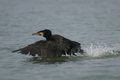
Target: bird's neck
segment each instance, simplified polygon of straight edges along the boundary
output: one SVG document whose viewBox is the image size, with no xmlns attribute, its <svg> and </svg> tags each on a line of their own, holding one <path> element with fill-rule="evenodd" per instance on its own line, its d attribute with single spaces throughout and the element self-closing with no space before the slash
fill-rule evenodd
<svg viewBox="0 0 120 80">
<path fill-rule="evenodd" d="M 45 40 L 50 40 L 52 35 L 50 32 L 49 34 L 45 34 L 44 37 L 47 39 Z"/>
<path fill-rule="evenodd" d="M 46 36 L 46 38 L 45 36 L 46 40 L 51 40 L 53 38 L 50 36 Z"/>
<path fill-rule="evenodd" d="M 46 37 L 46 40 L 50 40 L 50 37 Z"/>
</svg>

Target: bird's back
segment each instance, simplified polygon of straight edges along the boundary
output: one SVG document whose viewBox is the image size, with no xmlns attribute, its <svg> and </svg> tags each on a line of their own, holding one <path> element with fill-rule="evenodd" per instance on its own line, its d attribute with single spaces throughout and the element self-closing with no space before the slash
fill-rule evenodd
<svg viewBox="0 0 120 80">
<path fill-rule="evenodd" d="M 66 38 L 59 35 L 55 35 L 51 36 L 55 39 L 56 42 L 57 40 L 57 44 L 61 44 L 61 47 L 65 47 L 63 48 L 64 50 L 66 46 L 67 50 L 65 53 L 69 54 L 70 56 L 71 54 L 76 55 L 73 53 L 79 52 L 83 54 L 83 50 L 81 48 L 80 43 L 79 43 L 75 41 L 70 40 Z"/>
</svg>

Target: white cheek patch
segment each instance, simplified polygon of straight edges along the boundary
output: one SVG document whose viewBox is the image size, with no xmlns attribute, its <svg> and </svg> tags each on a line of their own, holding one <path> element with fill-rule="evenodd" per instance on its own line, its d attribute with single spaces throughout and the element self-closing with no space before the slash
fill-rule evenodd
<svg viewBox="0 0 120 80">
<path fill-rule="evenodd" d="M 44 36 L 44 33 L 42 32 L 39 33 L 40 36 Z"/>
</svg>

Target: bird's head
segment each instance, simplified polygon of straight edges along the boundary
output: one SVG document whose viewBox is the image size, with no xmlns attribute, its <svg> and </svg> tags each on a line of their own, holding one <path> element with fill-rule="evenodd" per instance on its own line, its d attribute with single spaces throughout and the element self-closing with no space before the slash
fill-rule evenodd
<svg viewBox="0 0 120 80">
<path fill-rule="evenodd" d="M 52 36 L 52 32 L 50 30 L 46 29 L 44 30 L 42 30 L 36 33 L 31 34 L 34 35 L 36 35 L 46 37 L 44 38 L 48 39 Z"/>
</svg>

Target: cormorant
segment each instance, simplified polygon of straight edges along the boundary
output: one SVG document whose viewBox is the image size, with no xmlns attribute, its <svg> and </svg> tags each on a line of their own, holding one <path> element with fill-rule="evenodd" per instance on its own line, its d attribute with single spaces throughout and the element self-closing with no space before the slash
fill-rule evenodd
<svg viewBox="0 0 120 80">
<path fill-rule="evenodd" d="M 14 52 L 19 52 L 19 53 L 27 55 L 28 54 L 34 56 L 37 54 L 38 56 L 50 58 L 54 58 L 61 57 L 63 55 L 67 55 L 65 54 L 72 55 L 70 54 L 76 55 L 73 53 L 80 52 L 82 54 L 84 54 L 85 53 L 83 49 L 81 49 L 80 43 L 73 41 L 70 40 L 59 35 L 52 35 L 52 32 L 50 30 L 46 29 L 41 31 L 40 31 L 36 33 L 31 34 L 33 35 L 37 35 L 42 36 L 46 38 L 46 40 L 41 40 L 27 46 L 23 48 L 21 48 L 17 50 L 11 51 Z"/>
</svg>

